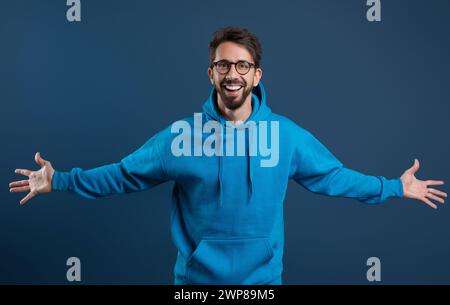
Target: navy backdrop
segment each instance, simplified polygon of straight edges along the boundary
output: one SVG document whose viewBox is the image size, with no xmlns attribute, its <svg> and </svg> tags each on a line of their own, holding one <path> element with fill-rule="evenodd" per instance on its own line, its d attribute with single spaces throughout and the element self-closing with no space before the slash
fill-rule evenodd
<svg viewBox="0 0 450 305">
<path fill-rule="evenodd" d="M 244 1 L 230 5 L 222 1 L 154 1 L 82 0 L 81 22 L 69 23 L 66 18 L 66 0 L 28 1 L 0 0 L 0 134 L 2 142 L 0 165 L 0 283 L 66 283 L 67 257 L 80 257 L 82 265 L 82 284 L 108 283 L 171 284 L 176 253 L 170 234 L 171 182 L 145 192 L 113 196 L 92 201 L 71 193 L 52 193 L 36 197 L 22 207 L 17 204 L 24 194 L 9 194 L 8 182 L 23 178 L 13 173 L 15 168 L 38 169 L 33 154 L 38 151 L 58 170 L 69 170 L 74 167 L 91 168 L 117 161 L 138 148 L 152 135 L 174 121 L 199 111 L 209 92 L 207 45 L 213 31 L 222 26 L 235 25 L 247 27 L 258 35 L 263 45 L 263 82 L 267 90 L 269 106 L 276 112 L 287 116 L 311 132 L 348 167 L 369 174 L 396 178 L 412 165 L 415 156 L 422 162 L 417 176 L 422 179 L 440 179 L 450 182 L 449 165 L 450 145 L 448 141 L 450 101 L 450 2 L 445 0 L 427 1 L 382 1 L 382 22 L 369 23 L 366 19 L 366 0 Z M 382 284 L 450 283 L 450 209 L 445 205 L 436 211 L 417 201 L 393 198 L 378 206 L 369 206 L 355 200 L 314 195 L 293 182 L 289 188 L 285 204 L 286 238 L 283 279 L 285 284 L 322 283 L 366 284 L 367 257 L 380 257 Z"/>
</svg>

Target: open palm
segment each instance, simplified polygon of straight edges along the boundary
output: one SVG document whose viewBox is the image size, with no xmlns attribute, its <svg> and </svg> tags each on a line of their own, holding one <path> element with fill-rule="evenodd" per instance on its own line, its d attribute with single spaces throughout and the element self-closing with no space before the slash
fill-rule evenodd
<svg viewBox="0 0 450 305">
<path fill-rule="evenodd" d="M 37 171 L 31 171 L 27 169 L 16 169 L 15 173 L 21 174 L 26 176 L 29 178 L 26 180 L 14 181 L 9 184 L 10 192 L 29 192 L 20 202 L 21 206 L 29 200 L 38 194 L 43 193 L 47 193 L 52 191 L 52 178 L 54 173 L 54 169 L 49 161 L 42 159 L 38 151 L 35 155 L 35 161 L 41 168 Z"/>
<path fill-rule="evenodd" d="M 428 187 L 433 186 L 443 185 L 444 181 L 428 180 L 423 181 L 416 178 L 415 174 L 418 170 L 420 166 L 419 162 L 416 158 L 413 166 L 404 172 L 400 178 L 403 184 L 404 197 L 420 200 L 432 207 L 436 209 L 437 205 L 431 202 L 430 199 L 442 203 L 446 202 L 440 197 L 447 197 L 447 193 Z"/>
</svg>

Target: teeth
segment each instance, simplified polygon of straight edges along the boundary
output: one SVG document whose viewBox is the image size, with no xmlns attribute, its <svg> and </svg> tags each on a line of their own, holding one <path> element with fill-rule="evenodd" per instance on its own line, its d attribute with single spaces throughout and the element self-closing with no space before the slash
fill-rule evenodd
<svg viewBox="0 0 450 305">
<path fill-rule="evenodd" d="M 229 90 L 234 90 L 232 91 L 236 90 L 238 90 L 243 86 L 234 86 L 226 85 L 225 88 Z"/>
</svg>

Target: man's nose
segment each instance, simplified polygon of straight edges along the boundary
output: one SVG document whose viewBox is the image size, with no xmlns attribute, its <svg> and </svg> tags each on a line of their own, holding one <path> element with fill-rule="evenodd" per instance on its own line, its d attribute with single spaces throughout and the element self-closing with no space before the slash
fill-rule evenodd
<svg viewBox="0 0 450 305">
<path fill-rule="evenodd" d="M 237 79 L 239 76 L 239 74 L 237 73 L 235 64 L 231 64 L 230 68 L 227 74 L 226 73 L 226 78 L 231 79 Z"/>
</svg>

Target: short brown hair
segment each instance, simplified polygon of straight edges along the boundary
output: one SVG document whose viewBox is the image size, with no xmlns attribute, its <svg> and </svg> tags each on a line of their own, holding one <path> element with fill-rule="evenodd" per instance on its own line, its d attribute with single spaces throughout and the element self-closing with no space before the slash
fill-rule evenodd
<svg viewBox="0 0 450 305">
<path fill-rule="evenodd" d="M 262 53 L 262 48 L 260 43 L 257 37 L 252 33 L 245 28 L 237 27 L 226 27 L 218 30 L 214 33 L 212 39 L 209 43 L 209 55 L 210 65 L 212 65 L 214 61 L 217 47 L 222 43 L 227 41 L 236 43 L 244 46 L 249 52 L 252 56 L 256 67 L 259 67 L 261 59 Z"/>
</svg>

